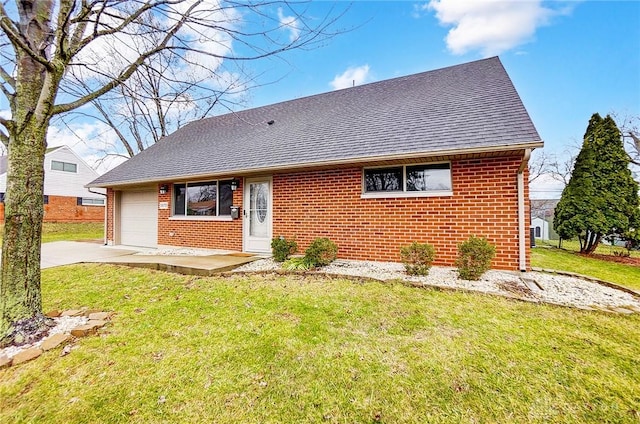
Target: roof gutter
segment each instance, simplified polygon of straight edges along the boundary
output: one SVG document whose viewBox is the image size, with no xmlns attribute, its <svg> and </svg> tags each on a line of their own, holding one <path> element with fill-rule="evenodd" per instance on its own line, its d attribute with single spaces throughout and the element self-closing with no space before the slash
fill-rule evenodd
<svg viewBox="0 0 640 424">
<path fill-rule="evenodd" d="M 338 165 L 357 164 L 379 161 L 386 161 L 456 155 L 477 154 L 509 151 L 525 149 L 530 151 L 533 149 L 543 146 L 543 142 L 539 140 L 530 142 L 510 145 L 487 147 L 480 147 L 461 149 L 450 149 L 428 152 L 402 153 L 398 154 L 333 160 L 303 163 L 296 163 L 282 164 L 258 168 L 254 168 L 230 170 L 212 174 L 195 174 L 187 175 L 167 176 L 143 180 L 134 180 L 122 181 L 114 183 L 97 183 L 99 184 L 88 183 L 85 187 L 103 188 L 124 186 L 142 184 L 148 184 L 164 182 L 172 180 L 180 180 L 210 178 L 219 176 L 235 174 L 239 175 L 264 173 L 265 174 L 277 171 L 289 170 L 293 171 L 298 170 L 302 170 L 311 167 L 338 166 Z"/>
<path fill-rule="evenodd" d="M 520 271 L 525 272 L 527 271 L 526 255 L 526 227 L 525 216 L 524 173 L 531 155 L 532 149 L 526 148 L 525 152 L 517 173 L 517 183 L 518 205 L 518 224 L 519 246 L 519 267 Z"/>
</svg>

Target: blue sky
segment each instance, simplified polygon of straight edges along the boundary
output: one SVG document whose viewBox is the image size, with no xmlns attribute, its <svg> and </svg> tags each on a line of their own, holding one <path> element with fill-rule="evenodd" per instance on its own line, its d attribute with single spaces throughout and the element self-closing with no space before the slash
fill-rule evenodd
<svg viewBox="0 0 640 424">
<path fill-rule="evenodd" d="M 261 62 L 259 70 L 265 72 L 264 79 L 286 77 L 276 83 L 258 88 L 251 95 L 251 107 L 333 90 L 332 81 L 343 74 L 349 82 L 349 70 L 360 70 L 355 74 L 356 83 L 371 82 L 429 70 L 498 55 L 512 79 L 545 144 L 545 151 L 562 155 L 568 146 L 580 144 L 590 116 L 596 111 L 603 115 L 613 112 L 623 115 L 640 116 L 640 1 L 500 2 L 466 2 L 445 0 L 436 2 L 384 1 L 358 1 L 354 2 L 339 25 L 355 28 L 334 38 L 321 48 L 287 54 L 287 62 L 276 59 Z M 320 11 L 329 7 L 331 3 L 324 2 L 315 5 Z M 556 185 L 555 191 L 544 195 L 560 196 Z M 479 30 L 473 22 L 483 22 Z"/>
</svg>

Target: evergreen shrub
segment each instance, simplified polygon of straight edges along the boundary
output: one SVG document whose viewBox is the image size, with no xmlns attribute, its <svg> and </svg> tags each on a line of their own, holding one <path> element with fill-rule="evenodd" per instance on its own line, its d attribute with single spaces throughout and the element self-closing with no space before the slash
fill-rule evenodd
<svg viewBox="0 0 640 424">
<path fill-rule="evenodd" d="M 488 242 L 486 238 L 482 237 L 477 237 L 472 235 L 465 241 L 458 245 L 458 257 L 455 263 L 458 269 L 459 276 L 464 279 L 469 280 L 479 280 L 482 275 L 490 268 L 491 261 L 495 255 L 495 247 Z"/>
<path fill-rule="evenodd" d="M 334 242 L 327 238 L 316 238 L 305 251 L 305 258 L 315 267 L 325 266 L 336 260 L 338 248 Z"/>
<path fill-rule="evenodd" d="M 281 236 L 280 237 L 272 239 L 271 245 L 273 257 L 276 262 L 283 262 L 289 258 L 289 256 L 293 254 L 297 251 L 298 247 L 295 239 L 287 240 L 285 237 Z"/>
<path fill-rule="evenodd" d="M 405 267 L 406 272 L 411 275 L 420 275 L 424 276 L 428 275 L 429 270 L 435 257 L 435 248 L 431 245 L 427 243 L 422 243 L 414 242 L 407 246 L 403 246 L 400 251 L 401 256 L 401 260 Z"/>
</svg>

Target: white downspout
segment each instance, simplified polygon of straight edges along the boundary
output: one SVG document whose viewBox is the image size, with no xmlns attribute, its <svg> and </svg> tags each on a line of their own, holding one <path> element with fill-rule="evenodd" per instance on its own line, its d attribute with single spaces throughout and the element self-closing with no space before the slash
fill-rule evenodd
<svg viewBox="0 0 640 424">
<path fill-rule="evenodd" d="M 518 170 L 517 175 L 518 206 L 519 246 L 519 265 L 520 271 L 525 272 L 527 271 L 526 256 L 526 227 L 525 216 L 524 175 L 524 171 L 528 164 L 528 161 L 531 155 L 531 149 L 525 149 L 523 158 Z"/>
</svg>

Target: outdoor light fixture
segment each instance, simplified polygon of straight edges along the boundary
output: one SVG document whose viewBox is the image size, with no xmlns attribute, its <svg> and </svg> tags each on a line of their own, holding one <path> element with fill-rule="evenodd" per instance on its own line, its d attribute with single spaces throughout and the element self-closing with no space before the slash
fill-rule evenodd
<svg viewBox="0 0 640 424">
<path fill-rule="evenodd" d="M 232 191 L 236 191 L 239 185 L 239 180 L 235 178 L 234 177 L 231 181 L 231 189 Z"/>
<path fill-rule="evenodd" d="M 162 194 L 166 194 L 168 191 L 168 185 L 164 184 L 162 184 L 161 186 L 160 184 L 159 193 Z"/>
</svg>

